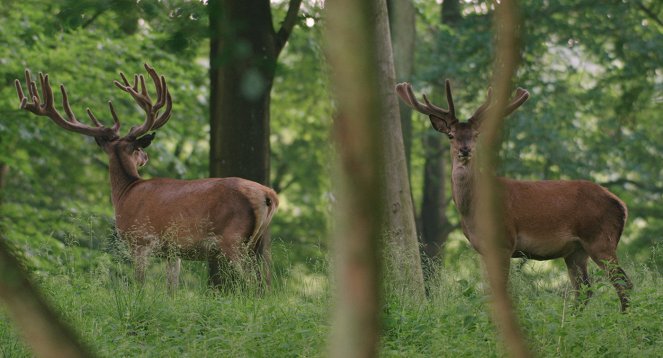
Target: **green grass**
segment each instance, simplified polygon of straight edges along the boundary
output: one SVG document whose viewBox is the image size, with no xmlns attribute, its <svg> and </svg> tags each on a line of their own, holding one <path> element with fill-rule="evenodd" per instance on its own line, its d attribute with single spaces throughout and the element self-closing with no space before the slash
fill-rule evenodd
<svg viewBox="0 0 663 358">
<path fill-rule="evenodd" d="M 277 271 L 273 290 L 257 298 L 250 290 L 229 294 L 215 293 L 206 288 L 206 273 L 202 263 L 185 262 L 180 288 L 173 297 L 167 292 L 162 262 L 154 262 L 148 276 L 149 283 L 142 288 L 133 284 L 127 263 L 103 253 L 86 270 L 63 267 L 52 272 L 39 272 L 35 278 L 53 305 L 99 355 L 106 357 L 132 356 L 149 357 L 314 357 L 326 355 L 332 296 L 324 267 L 306 270 L 299 266 L 284 266 Z M 618 300 L 613 288 L 597 270 L 593 270 L 595 294 L 584 311 L 575 309 L 566 274 L 559 265 L 528 263 L 519 268 L 514 260 L 511 281 L 520 319 L 533 351 L 544 357 L 656 357 L 663 353 L 663 279 L 660 272 L 651 267 L 622 260 L 635 285 L 632 297 L 632 308 L 625 314 L 620 314 Z M 429 297 L 424 303 L 418 303 L 395 297 L 388 297 L 383 304 L 383 331 L 381 353 L 387 357 L 483 357 L 504 356 L 504 351 L 498 343 L 486 309 L 490 299 L 485 292 L 476 253 L 462 253 L 457 265 L 438 269 L 429 282 Z M 0 319 L 0 357 L 30 357 L 30 352 L 18 337 L 7 319 Z M 274 250 L 276 258 L 288 256 L 282 244 Z"/>
</svg>

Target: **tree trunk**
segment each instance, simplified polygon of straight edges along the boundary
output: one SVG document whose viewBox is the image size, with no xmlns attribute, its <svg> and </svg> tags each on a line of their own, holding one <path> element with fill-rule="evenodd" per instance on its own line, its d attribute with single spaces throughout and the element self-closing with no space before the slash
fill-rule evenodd
<svg viewBox="0 0 663 358">
<path fill-rule="evenodd" d="M 265 184 L 269 184 L 270 124 L 270 94 L 274 78 L 276 63 L 279 53 L 283 48 L 296 22 L 296 16 L 302 0 L 290 0 L 286 17 L 279 31 L 273 30 L 270 0 L 210 0 L 208 5 L 209 9 L 211 36 L 210 47 L 210 77 L 211 85 L 210 108 L 210 176 L 215 177 L 237 176 Z"/>
<path fill-rule="evenodd" d="M 336 0 L 328 3 L 326 7 L 327 25 L 325 29 L 326 54 L 332 73 L 331 80 L 338 105 L 338 113 L 334 121 L 333 135 L 337 145 L 339 160 L 338 201 L 335 209 L 336 223 L 333 237 L 336 296 L 336 302 L 330 340 L 330 356 L 344 358 L 377 356 L 379 339 L 380 287 L 380 244 L 383 232 L 385 187 L 381 152 L 383 144 L 382 133 L 375 129 L 381 126 L 381 118 L 383 114 L 382 95 L 379 91 L 376 49 L 376 29 L 372 25 L 377 1 Z"/>
<path fill-rule="evenodd" d="M 23 337 L 31 348 L 36 357 L 89 357 L 93 355 L 78 339 L 70 327 L 62 323 L 55 312 L 48 306 L 27 277 L 19 262 L 12 254 L 4 237 L 0 237 L 0 299 L 6 306 L 9 316 L 16 324 Z"/>
<path fill-rule="evenodd" d="M 6 184 L 7 176 L 7 175 L 9 171 L 9 166 L 5 163 L 1 163 L 0 161 L 0 205 L 3 201 L 4 195 L 4 188 Z"/>
<path fill-rule="evenodd" d="M 445 176 L 445 171 L 448 145 L 444 136 L 436 135 L 426 135 L 424 139 L 424 151 L 425 155 L 423 196 L 421 208 L 421 238 L 426 256 L 431 259 L 440 258 L 443 252 L 443 248 L 451 231 L 451 225 L 446 215 L 446 207 L 448 203 L 445 181 L 450 179 Z M 462 18 L 459 0 L 445 0 L 441 8 L 441 23 L 454 27 Z M 440 88 L 439 93 L 444 90 Z"/>
<path fill-rule="evenodd" d="M 487 278 L 491 291 L 491 304 L 493 320 L 509 355 L 513 357 L 532 357 L 520 327 L 508 289 L 509 264 L 511 253 L 509 249 L 505 250 L 506 234 L 502 229 L 503 215 L 502 205 L 503 189 L 499 184 L 495 175 L 498 164 L 498 155 L 501 144 L 501 132 L 504 120 L 503 112 L 508 102 L 508 96 L 511 91 L 512 78 L 516 72 L 519 51 L 518 36 L 519 21 L 517 4 L 511 0 L 502 0 L 496 8 L 494 25 L 496 37 L 496 57 L 493 69 L 492 87 L 495 95 L 492 106 L 487 110 L 486 118 L 483 122 L 477 156 L 480 164 L 474 167 L 476 180 L 474 185 L 477 201 L 476 213 L 477 221 L 477 235 L 483 238 L 484 248 L 482 254 Z"/>
<path fill-rule="evenodd" d="M 272 19 L 269 1 L 223 0 L 209 1 L 210 25 L 212 30 L 210 72 L 211 79 L 210 122 L 210 176 L 215 177 L 237 176 L 268 185 L 269 161 L 269 99 L 276 61 L 276 53 L 275 44 L 272 38 Z"/>
<path fill-rule="evenodd" d="M 448 145 L 441 140 L 446 139 L 437 132 L 430 132 L 425 134 L 424 141 L 424 150 L 425 156 L 423 193 L 420 216 L 421 226 L 421 239 L 423 246 L 423 250 L 427 258 L 432 259 L 439 258 L 442 252 L 443 246 L 448 237 L 450 224 L 446 215 L 446 186 L 445 184 L 448 179 L 445 174 L 445 161 Z"/>
<path fill-rule="evenodd" d="M 387 4 L 390 23 L 390 27 L 396 77 L 397 82 L 402 82 L 411 81 L 414 73 L 414 60 L 416 35 L 415 22 L 415 8 L 411 0 L 388 0 Z M 403 140 L 408 174 L 411 173 L 412 122 L 412 112 L 409 106 L 399 101 L 401 124 L 403 135 Z"/>
<path fill-rule="evenodd" d="M 375 4 L 373 19 L 376 36 L 376 49 L 379 92 L 383 102 L 381 124 L 373 129 L 379 132 L 384 141 L 382 155 L 383 170 L 386 189 L 386 207 L 384 233 L 385 256 L 387 273 L 387 289 L 391 292 L 408 297 L 423 297 L 424 293 L 423 279 L 412 199 L 405 156 L 398 101 L 395 92 L 395 73 L 386 5 L 385 1 L 373 0 Z"/>
</svg>

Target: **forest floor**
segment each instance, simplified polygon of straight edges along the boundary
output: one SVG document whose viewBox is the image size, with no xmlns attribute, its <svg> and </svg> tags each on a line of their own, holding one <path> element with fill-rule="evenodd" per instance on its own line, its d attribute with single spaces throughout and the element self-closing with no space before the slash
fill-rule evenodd
<svg viewBox="0 0 663 358">
<path fill-rule="evenodd" d="M 102 357 L 257 357 L 326 356 L 333 298 L 325 267 L 305 270 L 298 265 L 277 270 L 272 289 L 261 296 L 249 290 L 232 293 L 220 293 L 207 288 L 205 267 L 202 263 L 184 262 L 180 287 L 174 295 L 169 294 L 165 284 L 164 266 L 158 260 L 152 265 L 147 284 L 141 287 L 134 284 L 127 263 L 107 253 L 97 255 L 94 263 L 83 269 L 64 264 L 58 269 L 33 273 L 43 292 L 66 321 L 78 331 L 85 342 Z M 631 309 L 625 314 L 620 314 L 617 296 L 603 274 L 591 263 L 595 294 L 585 309 L 576 309 L 565 271 L 559 266 L 550 267 L 535 263 L 513 261 L 511 284 L 521 323 L 534 353 L 543 357 L 661 357 L 663 349 L 663 274 L 652 266 L 621 260 L 634 285 Z M 427 300 L 423 302 L 388 296 L 383 304 L 381 355 L 388 357 L 487 357 L 504 356 L 487 313 L 488 296 L 483 283 L 476 254 L 468 253 L 461 258 L 462 266 L 440 269 L 429 277 Z M 31 355 L 0 308 L 0 357 L 27 357 Z"/>
</svg>

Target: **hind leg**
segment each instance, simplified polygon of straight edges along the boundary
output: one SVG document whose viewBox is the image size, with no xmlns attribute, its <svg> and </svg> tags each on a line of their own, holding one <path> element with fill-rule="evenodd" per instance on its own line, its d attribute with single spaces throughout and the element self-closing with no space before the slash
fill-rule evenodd
<svg viewBox="0 0 663 358">
<path fill-rule="evenodd" d="M 137 246 L 132 249 L 133 262 L 134 266 L 134 275 L 136 282 L 142 286 L 145 281 L 145 272 L 148 265 L 149 260 L 150 250 L 147 246 Z"/>
<path fill-rule="evenodd" d="M 179 283 L 179 278 L 181 267 L 181 258 L 174 256 L 168 256 L 167 259 L 167 278 L 168 290 L 172 295 L 176 291 Z"/>
<path fill-rule="evenodd" d="M 241 258 L 241 245 L 237 242 L 224 239 L 225 236 L 216 239 L 216 248 L 215 253 L 208 258 L 208 262 L 209 276 L 208 281 L 211 287 L 228 291 L 237 285 L 239 269 L 238 268 Z"/>
<path fill-rule="evenodd" d="M 569 277 L 574 289 L 577 302 L 581 304 L 581 306 L 585 306 L 592 295 L 591 285 L 588 274 L 587 269 L 588 254 L 583 249 L 579 249 L 571 254 L 564 258 L 567 268 Z"/>
<path fill-rule="evenodd" d="M 263 292 L 270 289 L 271 285 L 271 261 L 270 238 L 267 233 L 262 236 L 254 253 L 255 259 L 255 267 L 259 291 Z"/>
<path fill-rule="evenodd" d="M 632 283 L 624 271 L 619 265 L 615 252 L 602 252 L 600 253 L 591 254 L 592 260 L 602 269 L 607 272 L 609 278 L 612 284 L 615 288 L 619 297 L 621 305 L 621 311 L 624 312 L 628 307 L 630 303 L 629 292 L 633 287 Z"/>
</svg>

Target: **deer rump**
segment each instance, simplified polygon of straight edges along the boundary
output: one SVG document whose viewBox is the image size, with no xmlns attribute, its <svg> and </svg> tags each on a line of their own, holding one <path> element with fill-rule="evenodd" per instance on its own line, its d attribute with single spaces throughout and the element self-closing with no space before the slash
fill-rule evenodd
<svg viewBox="0 0 663 358">
<path fill-rule="evenodd" d="M 237 259 L 245 249 L 255 253 L 259 248 L 261 238 L 278 205 L 278 198 L 273 190 L 260 184 L 240 178 L 224 178 L 189 180 L 159 178 L 139 181 L 127 189 L 115 210 L 118 233 L 133 247 L 148 247 L 157 255 L 173 254 L 187 259 L 204 260 L 222 254 L 231 260 Z"/>
</svg>

